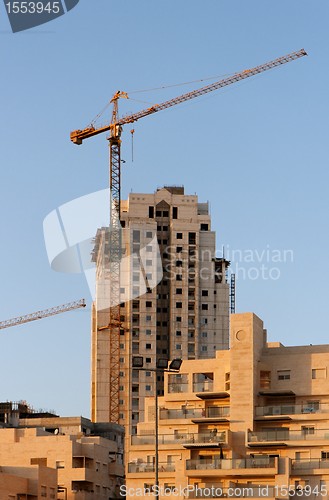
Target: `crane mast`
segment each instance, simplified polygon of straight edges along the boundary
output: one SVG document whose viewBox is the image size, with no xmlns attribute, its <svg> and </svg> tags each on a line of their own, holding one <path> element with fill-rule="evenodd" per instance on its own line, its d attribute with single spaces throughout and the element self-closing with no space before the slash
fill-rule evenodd
<svg viewBox="0 0 329 500">
<path fill-rule="evenodd" d="M 51 316 L 59 314 L 76 309 L 81 308 L 86 306 L 84 298 L 79 300 L 68 303 L 50 308 L 14 318 L 0 322 L 0 329 L 4 329 L 10 327 L 41 319 Z"/>
<path fill-rule="evenodd" d="M 110 131 L 109 142 L 110 183 L 111 201 L 110 212 L 111 216 L 109 241 L 110 245 L 110 257 L 109 261 L 111 304 L 108 330 L 109 334 L 110 354 L 109 387 L 109 421 L 119 423 L 119 381 L 120 333 L 120 265 L 121 249 L 120 230 L 121 164 L 120 152 L 121 148 L 121 136 L 122 128 L 125 124 L 132 123 L 144 117 L 219 89 L 256 75 L 276 67 L 293 61 L 307 55 L 305 50 L 301 49 L 261 65 L 236 73 L 229 77 L 166 101 L 152 106 L 135 113 L 119 118 L 118 113 L 118 98 L 129 98 L 126 92 L 117 91 L 112 99 L 113 107 L 111 123 L 97 128 L 92 125 L 84 129 L 71 132 L 70 138 L 73 143 L 80 145 L 86 139 L 102 133 Z"/>
</svg>

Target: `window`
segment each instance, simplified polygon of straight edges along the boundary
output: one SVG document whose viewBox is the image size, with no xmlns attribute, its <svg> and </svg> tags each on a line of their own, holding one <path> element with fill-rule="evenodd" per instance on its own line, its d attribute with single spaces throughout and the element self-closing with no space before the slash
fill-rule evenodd
<svg viewBox="0 0 329 500">
<path fill-rule="evenodd" d="M 146 361 L 145 359 L 146 363 L 151 363 L 151 361 L 152 361 L 150 357 L 146 357 Z"/>
<path fill-rule="evenodd" d="M 60 461 L 56 461 L 56 469 L 61 469 L 65 468 L 65 464 L 64 461 L 58 460 Z"/>
<path fill-rule="evenodd" d="M 329 460 L 329 451 L 322 451 L 321 454 L 321 460 Z"/>
<path fill-rule="evenodd" d="M 320 410 L 320 401 L 307 401 L 307 405 L 306 409 L 304 406 L 303 412 L 306 413 L 312 413 Z"/>
<path fill-rule="evenodd" d="M 42 485 L 41 486 L 41 497 L 47 497 L 47 487 Z"/>
<path fill-rule="evenodd" d="M 145 345 L 146 349 L 151 349 L 152 347 L 153 346 L 149 343 L 146 343 L 146 347 Z"/>
<path fill-rule="evenodd" d="M 176 344 L 176 348 L 177 350 L 181 350 L 181 344 Z"/>
<path fill-rule="evenodd" d="M 202 310 L 208 310 L 208 304 L 202 304 Z"/>
<path fill-rule="evenodd" d="M 208 295 L 208 290 L 202 290 L 202 295 L 203 297 L 207 297 Z"/>
<path fill-rule="evenodd" d="M 315 430 L 314 426 L 302 426 L 301 428 L 303 435 L 311 435 L 315 434 Z"/>
<path fill-rule="evenodd" d="M 146 262 L 146 266 L 152 266 L 152 260 L 151 259 L 147 259 Z"/>
<path fill-rule="evenodd" d="M 146 301 L 146 307 L 152 307 L 152 301 Z"/>
<path fill-rule="evenodd" d="M 149 207 L 149 218 L 154 218 L 154 207 L 150 206 Z"/>
<path fill-rule="evenodd" d="M 181 246 L 177 246 L 176 248 L 176 252 L 179 253 L 183 251 L 183 247 Z"/>
<path fill-rule="evenodd" d="M 207 346 L 202 346 L 201 348 L 202 352 L 207 352 Z"/>
<path fill-rule="evenodd" d="M 316 369 L 312 369 L 312 379 L 325 379 L 326 377 L 326 369 L 324 368 L 318 368 Z"/>
<path fill-rule="evenodd" d="M 177 219 L 178 217 L 178 207 L 173 207 L 172 211 L 172 215 L 173 219 Z"/>
<path fill-rule="evenodd" d="M 149 315 L 146 315 L 146 321 L 151 321 L 152 319 L 153 318 Z"/>
<path fill-rule="evenodd" d="M 145 335 L 151 335 L 152 333 L 153 332 L 149 329 L 146 329 L 145 333 L 147 334 Z"/>
<path fill-rule="evenodd" d="M 146 231 L 146 238 L 152 238 L 153 234 L 152 231 Z"/>
<path fill-rule="evenodd" d="M 202 223 L 200 227 L 201 231 L 208 231 L 209 227 L 209 225 L 204 223 Z"/>
<path fill-rule="evenodd" d="M 163 231 L 168 231 L 168 226 L 165 226 L 165 224 L 162 228 Z"/>
<path fill-rule="evenodd" d="M 196 244 L 196 233 L 194 232 L 189 232 L 189 244 Z"/>
<path fill-rule="evenodd" d="M 207 332 L 202 332 L 201 336 L 204 338 L 208 337 L 207 336 Z"/>
<path fill-rule="evenodd" d="M 176 317 L 176 322 L 181 322 L 182 320 L 183 319 L 179 316 Z"/>
<path fill-rule="evenodd" d="M 133 230 L 133 242 L 136 243 L 140 243 L 140 231 L 138 230 Z"/>
<path fill-rule="evenodd" d="M 145 387 L 146 391 L 150 391 L 151 389 L 151 385 L 146 385 Z"/>
<path fill-rule="evenodd" d="M 146 371 L 145 374 L 146 377 L 150 377 L 151 376 L 151 372 L 150 371 Z"/>
<path fill-rule="evenodd" d="M 176 233 L 176 239 L 183 239 L 183 233 L 179 232 L 180 233 Z"/>
<path fill-rule="evenodd" d="M 176 302 L 176 308 L 182 308 L 182 302 Z"/>
<path fill-rule="evenodd" d="M 176 288 L 176 294 L 182 294 L 182 289 L 180 288 Z"/>
<path fill-rule="evenodd" d="M 176 331 L 176 336 L 181 336 L 181 334 L 182 336 L 181 331 Z"/>
<path fill-rule="evenodd" d="M 181 260 L 176 260 L 176 267 L 182 267 L 183 263 Z"/>
<path fill-rule="evenodd" d="M 188 344 L 188 353 L 195 353 L 195 345 L 193 344 Z"/>
<path fill-rule="evenodd" d="M 146 248 L 146 252 L 152 252 L 152 245 L 147 245 Z"/>
<path fill-rule="evenodd" d="M 194 338 L 194 332 L 193 331 L 189 331 L 188 334 L 188 338 Z"/>
<path fill-rule="evenodd" d="M 163 217 L 169 217 L 169 211 L 165 210 L 164 210 L 162 214 Z"/>
<path fill-rule="evenodd" d="M 139 393 L 139 386 L 137 385 L 133 385 L 132 388 L 132 392 L 135 393 Z"/>
<path fill-rule="evenodd" d="M 278 380 L 289 380 L 290 378 L 290 370 L 277 370 Z"/>
<path fill-rule="evenodd" d="M 162 217 L 162 211 L 158 210 L 156 210 L 156 217 Z"/>
<path fill-rule="evenodd" d="M 176 276 L 176 280 L 178 281 L 182 281 L 182 275 L 181 274 L 177 274 Z"/>
</svg>

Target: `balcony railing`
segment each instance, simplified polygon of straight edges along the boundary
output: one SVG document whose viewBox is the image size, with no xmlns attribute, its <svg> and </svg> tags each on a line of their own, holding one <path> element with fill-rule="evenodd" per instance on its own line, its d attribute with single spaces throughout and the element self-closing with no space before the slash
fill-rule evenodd
<svg viewBox="0 0 329 500">
<path fill-rule="evenodd" d="M 132 462 L 128 464 L 128 472 L 131 473 L 145 473 L 149 472 L 154 473 L 155 471 L 155 464 L 151 463 L 132 463 Z M 159 463 L 159 466 L 158 471 L 161 472 L 174 472 L 175 470 L 175 464 L 173 463 Z"/>
<path fill-rule="evenodd" d="M 206 411 L 200 408 L 197 409 L 193 408 L 187 408 L 185 409 L 160 409 L 159 415 L 161 420 L 162 419 L 184 419 L 201 418 L 205 412 Z"/>
<path fill-rule="evenodd" d="M 182 419 L 205 418 L 217 418 L 226 417 L 230 415 L 230 409 L 229 405 L 224 407 L 210 407 L 206 409 L 198 408 L 193 408 L 171 409 L 160 409 L 160 419 Z"/>
<path fill-rule="evenodd" d="M 302 414 L 325 413 L 329 413 L 329 404 L 324 403 L 316 405 L 310 404 L 304 403 L 306 404 L 292 404 L 269 406 L 260 406 L 256 407 L 255 412 L 255 416 L 264 416 L 287 415 Z"/>
<path fill-rule="evenodd" d="M 302 459 L 298 460 L 292 460 L 291 464 L 292 466 L 292 470 L 299 470 L 320 469 L 329 469 L 329 460 L 313 459 Z"/>
<path fill-rule="evenodd" d="M 211 381 L 207 381 L 205 382 L 201 382 L 193 383 L 193 392 L 212 392 L 213 390 L 213 382 Z"/>
<path fill-rule="evenodd" d="M 159 445 L 174 444 L 179 444 L 184 445 L 184 444 L 213 443 L 226 443 L 226 431 L 215 433 L 213 429 L 208 432 L 204 433 L 188 433 L 166 434 L 159 434 L 158 439 Z M 148 435 L 135 435 L 131 436 L 131 445 L 151 445 L 155 444 L 155 434 L 150 434 Z"/>
<path fill-rule="evenodd" d="M 329 440 L 329 429 L 313 429 L 308 428 L 300 431 L 293 431 L 288 429 L 276 430 L 272 430 L 256 432 L 248 432 L 248 442 L 252 443 L 253 442 L 284 441 L 323 440 Z"/>
<path fill-rule="evenodd" d="M 182 393 L 189 392 L 189 384 L 187 383 L 169 383 L 168 386 L 168 392 L 169 394 L 176 393 Z"/>
<path fill-rule="evenodd" d="M 251 459 L 247 458 L 243 459 L 221 459 L 209 460 L 205 459 L 201 460 L 186 460 L 186 470 L 197 470 L 220 469 L 242 469 L 267 468 L 271 468 L 275 467 L 275 460 L 272 456 L 259 459 Z"/>
</svg>

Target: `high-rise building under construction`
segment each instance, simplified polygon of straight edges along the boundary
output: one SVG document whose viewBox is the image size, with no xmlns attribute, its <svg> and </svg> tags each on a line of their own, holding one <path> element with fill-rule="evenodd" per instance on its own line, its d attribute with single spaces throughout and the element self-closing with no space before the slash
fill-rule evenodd
<svg viewBox="0 0 329 500">
<path fill-rule="evenodd" d="M 155 387 L 153 371 L 159 358 L 172 359 L 176 358 L 189 359 L 214 358 L 217 350 L 229 349 L 229 285 L 227 281 L 228 261 L 216 255 L 215 234 L 211 227 L 208 203 L 199 203 L 197 195 L 185 195 L 183 187 L 170 186 L 159 189 L 153 194 L 131 193 L 126 201 L 121 201 L 122 249 L 120 292 L 120 334 L 119 423 L 125 425 L 127 431 L 134 434 L 138 422 L 143 420 L 144 396 L 153 396 Z M 99 306 L 106 298 L 106 285 L 100 265 L 103 261 L 98 254 L 106 250 L 106 229 L 98 231 L 94 256 L 97 266 L 96 302 L 93 310 L 92 333 L 92 421 L 109 421 L 110 374 L 109 336 L 103 332 L 105 322 L 100 318 L 105 306 Z M 144 357 L 144 370 L 132 370 L 132 356 Z M 158 395 L 163 395 L 163 376 L 157 372 Z"/>
</svg>

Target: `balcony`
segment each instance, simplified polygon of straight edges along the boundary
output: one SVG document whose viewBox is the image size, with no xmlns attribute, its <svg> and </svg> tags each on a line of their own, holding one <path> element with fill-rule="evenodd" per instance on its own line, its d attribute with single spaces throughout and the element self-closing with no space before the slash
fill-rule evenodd
<svg viewBox="0 0 329 500">
<path fill-rule="evenodd" d="M 297 431 L 286 429 L 270 430 L 266 431 L 266 430 L 258 432 L 248 432 L 248 446 L 255 446 L 264 445 L 264 443 L 271 443 L 276 444 L 280 443 L 286 446 L 288 442 L 295 441 L 293 442 L 299 441 L 301 446 L 304 445 L 309 445 L 310 441 L 329 440 L 329 429 L 322 429 L 306 428 L 308 429 Z"/>
<path fill-rule="evenodd" d="M 276 417 L 293 415 L 298 414 L 310 414 L 329 413 L 329 404 L 324 403 L 322 404 L 304 404 L 291 404 L 268 406 L 257 406 L 255 409 L 255 417 L 265 417 L 274 416 Z"/>
<path fill-rule="evenodd" d="M 187 383 L 169 383 L 168 386 L 168 392 L 169 394 L 178 393 L 182 393 L 189 392 L 189 384 Z"/>
<path fill-rule="evenodd" d="M 187 433 L 165 434 L 159 434 L 158 439 L 159 445 L 167 445 L 172 444 L 177 445 L 181 445 L 187 448 L 202 446 L 211 447 L 217 447 L 221 444 L 227 444 L 228 433 L 225 431 L 215 433 L 213 429 L 207 432 L 201 433 Z M 135 435 L 131 436 L 131 446 L 135 445 L 139 446 L 144 445 L 155 445 L 155 434 L 149 434 L 147 435 Z"/>
<path fill-rule="evenodd" d="M 209 380 L 210 381 L 198 382 L 194 382 L 193 385 L 193 392 L 197 393 L 200 392 L 212 392 L 213 390 L 213 381 Z"/>
<path fill-rule="evenodd" d="M 323 474 L 323 469 L 327 469 L 326 475 L 329 473 L 329 460 L 315 459 L 302 459 L 298 460 L 291 460 L 291 470 L 299 474 L 315 474 L 317 469 L 319 472 L 319 474 Z"/>
<path fill-rule="evenodd" d="M 172 409 L 168 409 L 164 408 L 160 409 L 159 416 L 160 420 L 173 419 L 190 419 L 200 417 L 203 415 L 204 411 L 202 408 L 196 408 L 198 409 L 192 408 Z"/>
<path fill-rule="evenodd" d="M 155 464 L 151 463 L 147 463 L 143 462 L 139 463 L 130 462 L 128 465 L 128 473 L 155 473 Z M 164 472 L 175 472 L 175 464 L 173 463 L 164 463 L 159 462 L 159 467 L 158 469 L 159 473 Z"/>
<path fill-rule="evenodd" d="M 270 475 L 275 475 L 277 472 L 277 461 L 273 458 L 266 457 L 259 459 L 253 459 L 249 458 L 239 459 L 222 459 L 218 458 L 210 460 L 204 459 L 190 460 L 186 460 L 186 476 L 196 476 L 194 471 L 198 471 L 197 474 L 202 473 L 202 476 L 226 476 L 230 475 L 235 476 L 248 476 L 255 475 L 257 476 L 265 474 Z"/>
<path fill-rule="evenodd" d="M 205 419 L 222 420 L 226 420 L 230 413 L 230 406 L 224 406 L 222 407 L 209 407 L 205 409 L 201 408 L 193 408 L 171 409 L 160 409 L 160 420 L 169 419 L 193 419 L 194 422 L 202 421 Z"/>
</svg>

